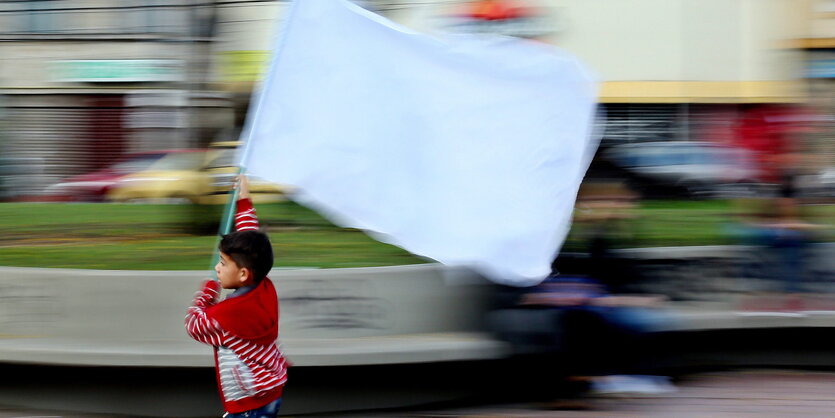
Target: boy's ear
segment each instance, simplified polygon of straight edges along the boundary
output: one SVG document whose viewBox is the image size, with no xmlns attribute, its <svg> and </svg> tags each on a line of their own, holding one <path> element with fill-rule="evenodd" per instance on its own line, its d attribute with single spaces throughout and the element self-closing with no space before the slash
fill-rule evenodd
<svg viewBox="0 0 835 418">
<path fill-rule="evenodd" d="M 244 267 L 239 270 L 239 281 L 242 283 L 249 283 L 251 282 L 253 277 L 253 273 L 251 269 Z"/>
</svg>

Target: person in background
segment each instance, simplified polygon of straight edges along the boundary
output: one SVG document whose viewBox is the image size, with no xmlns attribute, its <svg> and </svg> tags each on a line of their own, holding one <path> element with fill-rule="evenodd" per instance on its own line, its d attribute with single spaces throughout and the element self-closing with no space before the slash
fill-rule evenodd
<svg viewBox="0 0 835 418">
<path fill-rule="evenodd" d="M 591 382 L 590 389 L 597 394 L 632 394 L 649 395 L 669 393 L 676 390 L 668 377 L 658 374 L 654 364 L 664 352 L 652 334 L 660 329 L 666 319 L 660 309 L 666 298 L 659 295 L 616 295 L 608 293 L 606 287 L 594 278 L 588 277 L 554 274 L 539 285 L 532 288 L 520 299 L 520 305 L 558 310 L 560 314 L 558 324 L 561 337 L 560 355 L 571 360 L 573 379 L 583 378 Z"/>
</svg>

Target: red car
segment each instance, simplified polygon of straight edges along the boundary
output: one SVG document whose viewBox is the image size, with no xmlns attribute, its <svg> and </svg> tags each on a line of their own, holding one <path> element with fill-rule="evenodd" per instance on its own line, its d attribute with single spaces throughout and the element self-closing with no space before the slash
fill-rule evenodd
<svg viewBox="0 0 835 418">
<path fill-rule="evenodd" d="M 146 169 L 161 158 L 173 152 L 183 152 L 179 150 L 162 150 L 158 151 L 141 152 L 126 154 L 116 162 L 105 168 L 92 172 L 67 178 L 58 183 L 49 186 L 46 191 L 54 200 L 71 201 L 103 201 L 108 190 L 122 177 Z"/>
</svg>

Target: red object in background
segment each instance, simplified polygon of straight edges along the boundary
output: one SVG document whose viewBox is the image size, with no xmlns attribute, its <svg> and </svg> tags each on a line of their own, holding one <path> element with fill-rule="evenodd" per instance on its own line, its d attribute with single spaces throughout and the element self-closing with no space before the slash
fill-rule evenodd
<svg viewBox="0 0 835 418">
<path fill-rule="evenodd" d="M 116 162 L 97 171 L 67 178 L 47 188 L 47 195 L 44 200 L 61 201 L 102 201 L 109 190 L 118 180 L 127 175 L 149 168 L 152 164 L 168 154 L 179 152 L 185 152 L 189 150 L 163 150 L 156 151 L 133 153 L 125 155 Z"/>
<path fill-rule="evenodd" d="M 809 125 L 815 117 L 810 111 L 799 106 L 762 104 L 744 110 L 739 118 L 736 131 L 736 142 L 739 147 L 749 150 L 753 153 L 762 180 L 770 182 L 779 182 L 784 170 L 792 168 L 787 166 L 791 160 L 786 156 L 797 151 L 795 134 L 815 129 Z"/>
<path fill-rule="evenodd" d="M 531 15 L 531 11 L 526 7 L 522 6 L 511 0 L 482 0 L 470 4 L 465 16 L 472 19 L 492 21 L 499 20 L 506 20 L 522 18 Z"/>
<path fill-rule="evenodd" d="M 88 124 L 87 149 L 85 154 L 89 157 L 85 164 L 88 170 L 97 170 L 105 167 L 122 155 L 126 148 L 126 133 L 124 124 L 125 106 L 123 95 L 104 95 L 100 96 L 92 96 L 85 101 L 88 111 Z"/>
</svg>

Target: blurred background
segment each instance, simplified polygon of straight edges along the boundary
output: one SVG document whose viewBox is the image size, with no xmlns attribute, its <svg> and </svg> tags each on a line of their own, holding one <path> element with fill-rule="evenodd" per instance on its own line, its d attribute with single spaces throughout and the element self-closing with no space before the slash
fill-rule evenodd
<svg viewBox="0 0 835 418">
<path fill-rule="evenodd" d="M 626 340 L 660 330 L 755 329 L 757 345 L 776 337 L 761 329 L 828 328 L 835 311 L 835 104 L 835 0 L 477 0 L 365 0 L 359 4 L 412 28 L 431 33 L 491 33 L 525 38 L 558 46 L 580 57 L 600 77 L 601 144 L 579 193 L 573 228 L 554 266 L 555 276 L 533 289 L 493 289 L 485 295 L 481 330 L 511 347 L 509 353 L 564 353 L 587 353 L 587 364 L 600 365 L 588 349 Z M 290 2 L 270 0 L 0 0 L 0 262 L 0 266 L 119 270 L 205 270 L 209 266 L 219 219 L 232 182 L 234 156 L 253 93 L 268 61 L 275 28 L 289 11 Z M 290 187 L 253 180 L 259 213 L 277 248 L 279 270 L 421 265 L 429 261 L 373 240 L 356 230 L 342 229 L 287 199 Z M 15 302 L 0 310 L 0 336 L 16 334 L 22 311 L 61 316 L 43 304 L 44 284 L 23 291 L 0 287 L 0 296 Z M 738 323 L 736 315 L 802 318 L 803 322 Z M 324 318 L 337 322 L 368 307 L 349 303 Z M 574 374 L 620 374 L 630 367 L 587 367 Z M 737 357 L 717 355 L 694 362 L 704 366 L 740 362 Z M 794 365 L 801 356 L 788 357 L 769 363 Z M 652 389 L 663 393 L 666 381 L 656 382 Z M 825 355 L 815 366 L 832 364 Z M 631 357 L 618 364 L 639 362 Z"/>
<path fill-rule="evenodd" d="M 368 1 L 360 4 L 405 25 L 431 33 L 490 33 L 523 37 L 552 44 L 578 55 L 600 78 L 602 144 L 587 177 L 581 200 L 617 200 L 637 210 L 626 221 L 632 242 L 617 242 L 616 246 L 646 246 L 727 244 L 738 239 L 724 223 L 761 221 L 781 197 L 792 197 L 793 216 L 828 225 L 829 200 L 835 193 L 835 148 L 833 130 L 835 2 L 805 0 L 663 1 L 633 0 L 612 4 L 600 1 Z M 148 208 L 146 233 L 211 235 L 230 184 L 233 158 L 253 90 L 268 61 L 274 27 L 282 22 L 290 4 L 282 1 L 126 1 L 115 4 L 90 0 L 0 1 L 0 146 L 0 199 L 5 202 L 98 202 L 164 204 Z M 51 209 L 106 224 L 111 213 L 143 211 L 116 206 L 35 206 L 16 204 L 0 209 L 4 219 L 15 219 L 17 211 L 30 212 L 27 221 L 54 219 Z M 278 203 L 275 225 L 296 226 L 318 222 L 293 219 L 284 213 L 301 211 L 285 200 L 286 186 L 256 183 L 256 201 Z M 87 228 L 79 218 L 75 229 L 66 224 L 61 233 L 68 239 Z M 583 225 L 578 225 L 566 248 L 581 246 Z M 26 240 L 42 238 L 47 226 Z M 112 227 L 102 237 L 115 239 Z M 17 233 L 4 238 L 13 246 Z"/>
<path fill-rule="evenodd" d="M 406 25 L 428 32 L 485 32 L 533 38 L 564 48 L 582 58 L 601 78 L 600 100 L 606 111 L 603 147 L 621 147 L 604 158 L 645 181 L 670 182 L 685 189 L 686 197 L 729 194 L 732 188 L 773 183 L 788 164 L 813 177 L 803 180 L 808 193 L 825 194 L 832 185 L 831 111 L 833 66 L 830 47 L 832 3 L 824 1 L 660 1 L 592 2 L 412 1 L 368 1 L 362 4 Z M 3 197 L 7 200 L 42 200 L 67 189 L 65 199 L 124 200 L 126 196 L 108 196 L 108 186 L 96 191 L 50 187 L 76 176 L 112 167 L 116 175 L 145 169 L 159 156 L 139 153 L 186 148 L 206 148 L 217 142 L 237 141 L 253 88 L 268 60 L 274 26 L 282 21 L 290 3 L 278 1 L 125 1 L 114 4 L 94 0 L 0 1 L 0 29 L 4 37 L 0 81 L 3 91 Z M 655 179 L 648 172 L 665 165 L 692 172 L 698 164 L 708 173 L 669 173 L 669 177 Z M 664 196 L 670 193 L 643 189 L 642 195 Z"/>
</svg>

